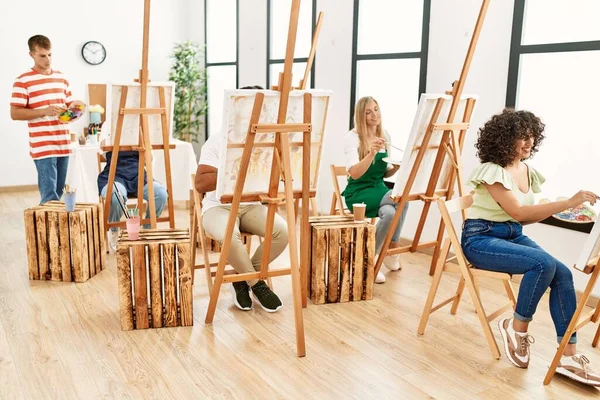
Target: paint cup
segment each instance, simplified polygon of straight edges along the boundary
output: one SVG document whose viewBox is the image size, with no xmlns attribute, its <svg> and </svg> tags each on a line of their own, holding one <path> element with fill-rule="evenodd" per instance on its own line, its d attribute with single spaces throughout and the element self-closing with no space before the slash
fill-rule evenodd
<svg viewBox="0 0 600 400">
<path fill-rule="evenodd" d="M 353 209 L 354 221 L 363 221 L 365 217 L 366 208 L 366 204 L 362 203 L 356 203 L 358 204 L 353 204 Z"/>
<path fill-rule="evenodd" d="M 138 240 L 139 238 L 140 220 L 139 216 L 135 216 L 137 217 L 131 217 L 126 219 L 126 227 L 128 235 L 129 240 Z"/>
<path fill-rule="evenodd" d="M 96 145 L 98 144 L 98 140 L 97 135 L 88 135 L 88 137 L 87 138 L 90 145 Z"/>
<path fill-rule="evenodd" d="M 75 210 L 76 200 L 76 193 L 74 192 L 70 192 L 68 193 L 64 193 L 64 199 L 66 211 L 71 212 Z"/>
</svg>

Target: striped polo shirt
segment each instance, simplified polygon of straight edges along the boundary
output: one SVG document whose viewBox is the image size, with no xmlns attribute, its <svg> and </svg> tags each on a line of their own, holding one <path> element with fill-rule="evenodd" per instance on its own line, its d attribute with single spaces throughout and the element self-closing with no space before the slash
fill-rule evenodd
<svg viewBox="0 0 600 400">
<path fill-rule="evenodd" d="M 14 83 L 10 105 L 32 109 L 39 109 L 54 105 L 66 107 L 72 100 L 72 96 L 68 82 L 63 74 L 54 70 L 48 75 L 42 74 L 33 69 L 19 76 Z M 67 156 L 71 153 L 70 148 L 70 138 L 68 124 L 61 123 L 55 115 L 28 120 L 29 134 L 30 154 L 33 159 Z"/>
</svg>

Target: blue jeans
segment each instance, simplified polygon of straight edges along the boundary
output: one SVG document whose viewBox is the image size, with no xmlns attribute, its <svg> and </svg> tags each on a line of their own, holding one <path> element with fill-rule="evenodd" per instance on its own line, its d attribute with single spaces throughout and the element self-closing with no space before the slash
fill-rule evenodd
<svg viewBox="0 0 600 400">
<path fill-rule="evenodd" d="M 154 184 L 154 195 L 156 211 L 156 217 L 160 216 L 166 205 L 168 197 L 167 189 L 161 184 L 155 181 Z M 120 220 L 123 215 L 123 212 L 119 203 L 113 187 L 113 191 L 108 221 L 111 222 L 116 222 Z M 116 181 L 114 182 L 118 189 L 119 193 L 124 199 L 125 203 L 128 200 L 127 195 L 127 191 L 124 185 Z M 146 184 L 143 190 L 143 198 L 148 201 L 148 185 Z M 105 185 L 101 192 L 102 197 L 105 198 L 107 193 L 108 185 Z M 146 214 L 145 218 L 150 218 L 150 207 L 146 207 Z M 143 228 L 148 229 L 150 228 L 150 224 L 144 224 Z M 110 229 L 115 231 L 119 228 L 114 227 Z"/>
<path fill-rule="evenodd" d="M 576 297 L 572 274 L 568 267 L 549 254 L 533 241 L 522 233 L 522 225 L 515 222 L 495 222 L 479 219 L 469 219 L 464 222 L 462 237 L 462 249 L 467 259 L 478 268 L 511 274 L 523 274 L 514 315 L 516 319 L 525 322 L 531 321 L 541 298 L 549 286 L 550 288 L 550 311 L 555 327 L 559 343 L 560 343 L 576 309 Z M 572 335 L 569 342 L 577 343 L 576 334 Z"/>
<path fill-rule="evenodd" d="M 384 242 L 390 228 L 393 219 L 397 209 L 398 203 L 393 202 L 390 196 L 392 191 L 390 189 L 386 194 L 381 201 L 379 206 L 378 213 L 379 220 L 376 226 L 376 254 L 378 254 Z M 406 213 L 408 209 L 408 201 L 405 206 L 400 220 L 397 225 L 392 237 L 392 242 L 399 242 L 401 230 L 405 220 Z"/>
<path fill-rule="evenodd" d="M 38 174 L 38 186 L 41 198 L 40 204 L 55 200 L 59 200 L 61 198 L 66 179 L 69 157 L 67 156 L 63 156 L 61 157 L 50 157 L 34 161 Z"/>
</svg>

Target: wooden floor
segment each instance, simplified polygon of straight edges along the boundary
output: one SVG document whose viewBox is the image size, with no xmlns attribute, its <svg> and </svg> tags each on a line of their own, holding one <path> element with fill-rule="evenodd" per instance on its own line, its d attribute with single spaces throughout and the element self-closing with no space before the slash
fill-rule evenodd
<svg viewBox="0 0 600 400">
<path fill-rule="evenodd" d="M 302 359 L 296 358 L 290 277 L 275 278 L 274 284 L 285 305 L 279 313 L 269 314 L 255 307 L 253 311 L 241 312 L 233 307 L 227 286 L 222 292 L 214 322 L 210 327 L 203 324 L 208 298 L 203 271 L 197 271 L 194 293 L 194 327 L 124 332 L 120 331 L 115 260 L 111 255 L 108 269 L 82 284 L 28 281 L 23 224 L 23 209 L 36 203 L 37 192 L 0 193 L 0 398 L 58 399 L 135 398 L 193 399 L 210 398 L 304 399 L 309 398 L 472 399 L 539 399 L 550 398 L 579 399 L 598 396 L 599 391 L 557 376 L 548 387 L 541 383 L 557 344 L 545 296 L 530 330 L 536 341 L 532 348 L 532 359 L 528 371 L 515 368 L 504 357 L 498 361 L 492 359 L 467 293 L 456 317 L 445 309 L 433 314 L 424 336 L 418 337 L 416 329 L 430 283 L 428 274 L 429 256 L 422 254 L 403 255 L 404 270 L 389 273 L 387 284 L 377 285 L 373 301 L 315 306 L 310 304 L 304 313 L 308 354 Z M 580 350 L 600 368 L 600 350 L 590 348 L 595 326 L 589 325 L 579 334 Z M 481 292 L 485 303 L 491 306 L 504 304 L 501 284 L 484 282 Z M 450 277 L 442 280 L 441 293 L 451 294 L 458 280 Z M 188 211 L 179 206 L 177 213 L 178 227 L 188 227 Z M 494 328 L 497 341 L 501 337 Z M 276 263 L 286 263 L 281 257 Z"/>
</svg>

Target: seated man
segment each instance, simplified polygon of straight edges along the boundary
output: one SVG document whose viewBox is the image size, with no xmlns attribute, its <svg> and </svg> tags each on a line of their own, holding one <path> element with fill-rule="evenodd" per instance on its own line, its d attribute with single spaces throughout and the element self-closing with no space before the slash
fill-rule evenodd
<svg viewBox="0 0 600 400">
<path fill-rule="evenodd" d="M 120 151 L 117 162 L 117 166 L 114 181 L 120 195 L 126 203 L 129 195 L 137 196 L 139 157 L 138 151 Z M 156 213 L 157 218 L 161 214 L 167 204 L 168 194 L 166 188 L 158 182 L 153 182 Z M 99 175 L 97 181 L 100 195 L 105 199 L 108 189 L 108 181 L 112 155 L 112 152 L 107 152 L 106 155 L 107 162 L 103 170 Z M 119 221 L 123 215 L 116 193 L 114 186 L 113 191 L 108 221 L 113 222 Z M 118 227 L 114 227 L 110 229 L 109 242 L 111 252 L 115 252 L 118 236 Z M 143 180 L 144 178 L 143 198 L 148 201 L 148 188 L 145 170 Z M 150 218 L 150 210 L 147 206 L 145 218 Z M 150 224 L 146 224 L 142 226 L 146 229 L 150 229 Z"/>
<path fill-rule="evenodd" d="M 219 135 L 211 135 L 203 146 L 196 175 L 195 186 L 200 193 L 206 193 L 202 203 L 203 227 L 207 234 L 222 244 L 224 237 L 231 206 L 221 204 L 216 196 L 217 170 L 222 137 Z M 251 259 L 242 241 L 240 231 L 264 237 L 267 214 L 267 208 L 259 203 L 241 203 L 238 213 L 231 244 L 227 259 L 237 273 L 255 272 L 260 270 L 264 242 L 259 246 Z M 251 288 L 254 297 L 266 312 L 275 312 L 282 307 L 282 303 L 278 297 L 263 280 L 252 280 L 233 283 L 233 299 L 236 306 L 242 310 L 249 310 L 253 307 L 249 292 Z M 287 226 L 283 218 L 276 214 L 275 216 L 269 261 L 276 259 L 283 251 L 288 243 Z"/>
</svg>

